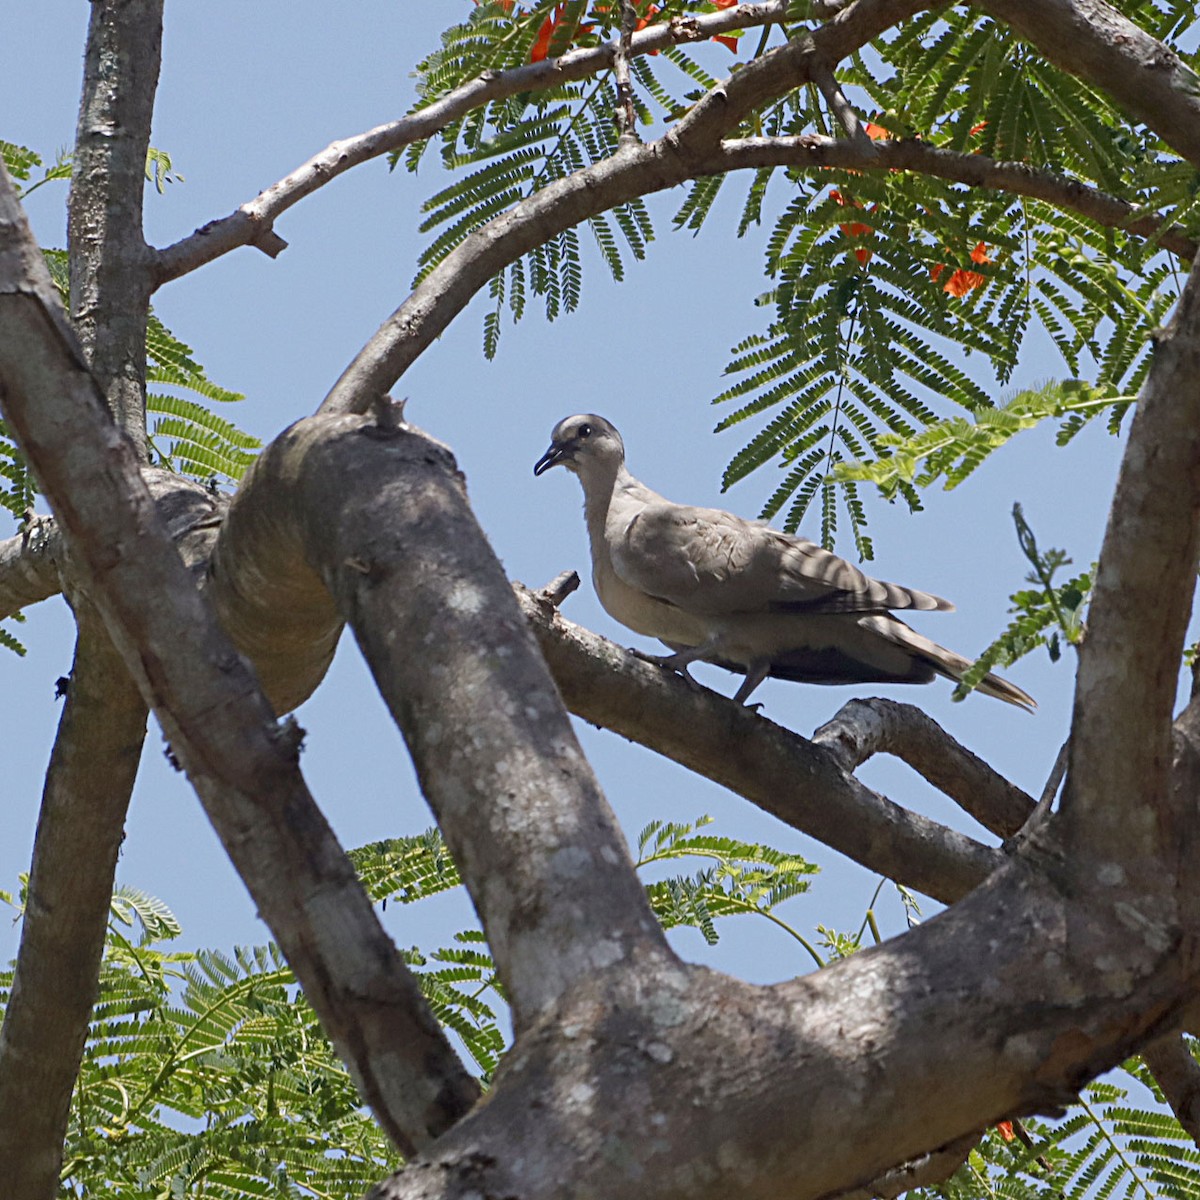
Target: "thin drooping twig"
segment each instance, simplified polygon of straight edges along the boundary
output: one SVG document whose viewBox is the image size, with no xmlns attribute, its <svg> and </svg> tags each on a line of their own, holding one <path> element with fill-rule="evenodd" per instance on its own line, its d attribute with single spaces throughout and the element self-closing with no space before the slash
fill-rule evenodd
<svg viewBox="0 0 1200 1200">
<path fill-rule="evenodd" d="M 468 1110 L 479 1093 L 441 1031 L 412 974 L 383 929 L 352 867 L 304 784 L 297 765 L 301 733 L 293 724 L 278 725 L 250 670 L 224 635 L 181 560 L 142 477 L 132 446 L 114 425 L 64 316 L 7 174 L 0 168 L 0 394 L 5 418 L 38 475 L 75 560 L 131 673 L 195 786 L 227 851 L 369 1106 L 396 1145 L 407 1154 L 439 1135 Z"/>
<path fill-rule="evenodd" d="M 833 718 L 814 733 L 813 741 L 834 753 L 845 770 L 852 771 L 875 753 L 888 753 L 904 761 L 989 830 L 1002 837 L 1011 837 L 1025 824 L 1034 808 L 1033 799 L 956 741 L 924 712 L 912 705 L 881 699 L 851 700 Z"/>
</svg>

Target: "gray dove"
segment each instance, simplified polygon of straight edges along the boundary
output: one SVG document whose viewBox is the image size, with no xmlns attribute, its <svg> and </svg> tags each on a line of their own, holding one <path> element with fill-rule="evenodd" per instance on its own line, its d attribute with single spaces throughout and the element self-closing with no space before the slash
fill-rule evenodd
<svg viewBox="0 0 1200 1200">
<path fill-rule="evenodd" d="M 626 470 L 623 440 L 613 424 L 596 414 L 576 414 L 557 423 L 549 448 L 533 467 L 536 476 L 560 464 L 577 475 L 583 488 L 595 588 L 604 610 L 626 627 L 664 642 L 674 653 L 650 659 L 686 675 L 688 664 L 701 659 L 746 676 L 733 698 L 743 704 L 766 677 L 821 684 L 864 682 L 929 683 L 938 675 L 958 681 L 972 662 L 926 638 L 895 617 L 889 610 L 952 611 L 954 605 L 934 595 L 869 578 L 852 564 L 808 540 L 718 510 L 671 503 L 638 481 Z M 979 691 L 1032 711 L 1037 705 L 1022 689 L 990 672 L 977 687 Z"/>
</svg>

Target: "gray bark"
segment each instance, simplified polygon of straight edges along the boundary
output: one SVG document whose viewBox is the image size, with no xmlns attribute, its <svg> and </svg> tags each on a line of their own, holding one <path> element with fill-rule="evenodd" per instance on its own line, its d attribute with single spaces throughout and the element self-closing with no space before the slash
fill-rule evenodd
<svg viewBox="0 0 1200 1200">
<path fill-rule="evenodd" d="M 5 417 L 37 471 L 84 583 L 147 703 L 153 707 L 178 759 L 185 766 L 227 851 L 288 958 L 321 1021 L 383 1127 L 402 1150 L 411 1151 L 432 1139 L 471 1106 L 478 1089 L 454 1055 L 409 972 L 381 926 L 348 861 L 305 787 L 297 766 L 300 730 L 278 725 L 249 668 L 226 638 L 183 564 L 140 474 L 132 446 L 116 427 L 53 297 L 52 287 L 5 174 L 0 173 L 0 393 Z"/>
</svg>

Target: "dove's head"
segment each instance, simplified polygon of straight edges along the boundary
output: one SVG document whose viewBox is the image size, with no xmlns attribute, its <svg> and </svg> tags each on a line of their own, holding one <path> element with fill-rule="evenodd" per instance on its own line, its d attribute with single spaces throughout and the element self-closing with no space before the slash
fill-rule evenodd
<svg viewBox="0 0 1200 1200">
<path fill-rule="evenodd" d="M 554 427 L 549 448 L 534 466 L 534 474 L 539 475 L 557 465 L 562 465 L 583 478 L 594 475 L 614 474 L 624 461 L 624 447 L 620 435 L 614 426 L 604 418 L 595 414 L 578 414 L 564 419 Z"/>
</svg>

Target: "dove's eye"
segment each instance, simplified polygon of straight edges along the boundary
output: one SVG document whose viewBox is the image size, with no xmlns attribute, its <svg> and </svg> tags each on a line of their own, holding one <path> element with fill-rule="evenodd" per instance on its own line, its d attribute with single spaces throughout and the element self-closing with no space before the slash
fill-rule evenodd
<svg viewBox="0 0 1200 1200">
<path fill-rule="evenodd" d="M 592 425 L 585 423 L 579 427 L 578 433 L 578 437 L 582 438 L 586 438 L 590 436 L 592 432 Z"/>
</svg>

